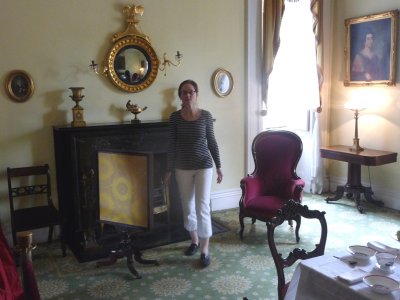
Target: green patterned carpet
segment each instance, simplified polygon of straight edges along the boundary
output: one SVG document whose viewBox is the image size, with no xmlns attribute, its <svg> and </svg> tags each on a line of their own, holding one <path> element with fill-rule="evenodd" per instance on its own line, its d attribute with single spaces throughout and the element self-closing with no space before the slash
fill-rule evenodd
<svg viewBox="0 0 400 300">
<path fill-rule="evenodd" d="M 69 250 L 66 258 L 61 257 L 58 243 L 54 243 L 50 246 L 40 244 L 33 254 L 36 273 L 42 299 L 82 300 L 91 299 L 145 300 L 168 299 L 219 299 L 223 300 L 240 299 L 246 296 L 249 300 L 262 299 L 276 300 L 276 270 L 266 242 L 266 224 L 258 221 L 251 226 L 251 220 L 246 218 L 244 241 L 240 240 L 238 236 L 239 223 L 238 218 L 238 209 L 213 212 L 213 218 L 228 227 L 230 231 L 214 235 L 211 241 L 210 252 L 212 256 L 212 263 L 207 269 L 201 269 L 198 261 L 200 256 L 187 257 L 182 254 L 189 241 L 169 245 L 145 251 L 144 258 L 159 260 L 160 266 L 135 265 L 143 279 L 134 279 L 127 268 L 125 259 L 120 259 L 115 265 L 99 268 L 95 268 L 95 262 L 78 263 Z M 328 239 L 326 249 L 327 255 L 343 249 L 352 244 L 363 244 L 375 240 L 381 241 L 390 240 L 397 244 L 392 235 L 400 228 L 400 212 L 368 205 L 364 214 L 360 214 L 354 206 L 354 202 L 345 199 L 328 205 L 322 196 L 306 194 L 303 201 L 311 209 L 325 210 L 328 224 Z M 303 220 L 300 232 L 301 239 L 299 247 L 309 249 L 317 241 L 319 232 L 311 221 Z M 276 232 L 282 253 L 295 246 L 293 229 L 284 223 Z M 291 277 L 292 268 L 286 276 Z"/>
</svg>

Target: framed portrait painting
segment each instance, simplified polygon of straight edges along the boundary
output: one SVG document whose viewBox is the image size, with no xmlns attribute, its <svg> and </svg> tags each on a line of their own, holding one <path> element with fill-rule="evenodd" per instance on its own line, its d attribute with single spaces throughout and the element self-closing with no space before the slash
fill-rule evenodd
<svg viewBox="0 0 400 300">
<path fill-rule="evenodd" d="M 346 71 L 344 83 L 345 86 L 363 86 L 378 85 L 391 86 L 395 85 L 396 78 L 396 74 L 397 30 L 398 9 L 386 12 L 348 19 L 345 20 L 346 33 L 345 62 Z"/>
<path fill-rule="evenodd" d="M 9 73 L 6 78 L 5 85 L 6 92 L 10 99 L 16 102 L 24 102 L 28 100 L 32 95 L 34 91 L 34 84 L 32 79 L 30 75 L 26 71 L 20 70 L 14 70 Z"/>
</svg>

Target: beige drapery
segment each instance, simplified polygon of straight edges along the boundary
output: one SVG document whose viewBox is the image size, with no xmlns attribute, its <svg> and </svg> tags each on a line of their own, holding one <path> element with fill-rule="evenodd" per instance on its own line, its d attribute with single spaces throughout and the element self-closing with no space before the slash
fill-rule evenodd
<svg viewBox="0 0 400 300">
<path fill-rule="evenodd" d="M 285 0 L 264 0 L 263 6 L 262 25 L 262 49 L 264 66 L 263 64 L 263 78 L 262 101 L 266 107 L 267 101 L 268 80 L 273 68 L 274 61 L 280 44 L 280 30 L 282 18 L 285 7 Z M 323 74 L 321 64 L 322 61 L 321 38 L 320 32 L 322 32 L 321 25 L 322 0 L 310 0 L 310 9 L 313 15 L 314 19 L 313 29 L 316 41 L 317 63 L 316 61 L 319 81 L 320 93 L 322 88 L 323 78 Z M 322 106 L 321 95 L 320 97 L 320 105 L 317 109 L 317 113 L 322 111 Z M 298 0 L 287 0 L 295 2 Z"/>
<path fill-rule="evenodd" d="M 262 92 L 262 100 L 265 106 L 267 102 L 268 80 L 273 68 L 274 60 L 280 45 L 280 31 L 281 23 L 285 5 L 284 4 L 285 0 L 264 0 L 263 4 L 262 27 L 262 42 L 263 64 L 263 72 L 262 81 L 263 85 Z"/>
<path fill-rule="evenodd" d="M 315 37 L 316 46 L 317 68 L 319 84 L 319 90 L 320 106 L 316 109 L 319 114 L 322 110 L 322 105 L 321 92 L 322 86 L 324 79 L 323 80 L 322 59 L 322 35 L 320 34 L 322 31 L 322 24 L 321 20 L 322 10 L 322 0 L 311 0 L 310 7 L 313 17 L 314 21 L 313 26 L 313 30 Z"/>
<path fill-rule="evenodd" d="M 312 155 L 310 164 L 312 177 L 311 188 L 312 193 L 320 194 L 324 190 L 323 173 L 323 166 L 322 159 L 320 156 L 321 137 L 320 118 L 322 110 L 322 87 L 324 79 L 323 77 L 322 60 L 323 60 L 322 51 L 322 6 L 323 0 L 310 0 L 310 8 L 313 15 L 313 30 L 315 38 L 316 60 L 316 66 L 318 74 L 319 88 L 319 106 L 314 113 L 314 124 L 312 132 L 313 133 L 312 144 Z"/>
</svg>

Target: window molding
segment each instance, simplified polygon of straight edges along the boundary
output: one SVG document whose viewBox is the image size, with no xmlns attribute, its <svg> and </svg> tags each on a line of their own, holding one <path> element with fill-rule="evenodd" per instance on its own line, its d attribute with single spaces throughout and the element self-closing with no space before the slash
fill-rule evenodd
<svg viewBox="0 0 400 300">
<path fill-rule="evenodd" d="M 254 165 L 253 158 L 251 154 L 251 147 L 254 137 L 259 133 L 262 128 L 261 113 L 262 102 L 261 95 L 261 70 L 259 61 L 261 60 L 261 51 L 260 38 L 261 32 L 260 28 L 261 18 L 262 0 L 253 0 L 249 1 L 246 1 L 247 5 L 247 81 L 246 83 L 247 89 L 246 93 L 247 97 L 247 135 L 245 141 L 246 145 L 245 154 L 247 159 L 246 164 L 247 173 L 251 173 L 254 169 Z"/>
</svg>

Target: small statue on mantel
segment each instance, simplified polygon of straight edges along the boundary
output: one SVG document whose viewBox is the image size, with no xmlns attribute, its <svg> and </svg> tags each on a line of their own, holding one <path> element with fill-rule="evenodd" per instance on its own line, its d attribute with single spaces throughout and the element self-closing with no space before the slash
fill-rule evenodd
<svg viewBox="0 0 400 300">
<path fill-rule="evenodd" d="M 138 114 L 147 109 L 147 106 L 141 108 L 136 104 L 131 104 L 131 100 L 128 100 L 127 104 L 126 102 L 126 110 L 134 114 L 135 116 L 135 118 L 131 120 L 131 123 L 140 123 L 141 121 L 137 117 Z"/>
</svg>

